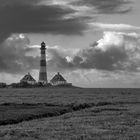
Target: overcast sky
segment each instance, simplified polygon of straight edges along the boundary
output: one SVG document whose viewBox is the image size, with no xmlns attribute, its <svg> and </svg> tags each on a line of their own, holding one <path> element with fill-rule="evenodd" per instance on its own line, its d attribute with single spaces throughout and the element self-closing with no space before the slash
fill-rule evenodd
<svg viewBox="0 0 140 140">
<path fill-rule="evenodd" d="M 67 80 L 75 85 L 85 87 L 140 87 L 140 20 L 139 16 L 140 12 L 140 0 L 0 0 L 0 56 L 0 81 L 9 83 L 14 82 L 18 82 L 29 71 L 38 81 L 40 52 L 39 48 L 42 41 L 46 42 L 47 48 L 47 57 L 48 79 L 49 81 L 55 73 L 59 71 Z"/>
</svg>

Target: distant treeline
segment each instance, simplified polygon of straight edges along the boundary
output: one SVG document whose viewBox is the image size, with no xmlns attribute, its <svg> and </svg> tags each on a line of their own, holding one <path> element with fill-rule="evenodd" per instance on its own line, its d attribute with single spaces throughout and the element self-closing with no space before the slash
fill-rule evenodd
<svg viewBox="0 0 140 140">
<path fill-rule="evenodd" d="M 26 82 L 22 82 L 20 83 L 13 83 L 8 86 L 8 87 L 19 88 L 29 88 L 42 87 L 46 87 L 47 86 L 48 87 L 52 85 L 50 84 L 44 85 L 40 82 L 34 84 L 30 84 Z"/>
<path fill-rule="evenodd" d="M 0 88 L 5 88 L 7 86 L 6 83 L 0 83 Z"/>
<path fill-rule="evenodd" d="M 9 85 L 8 85 L 5 83 L 0 83 L 0 88 L 32 88 L 45 87 L 68 87 L 71 85 L 62 85 L 54 86 L 50 84 L 51 83 L 45 84 L 45 85 L 40 82 L 34 84 L 30 84 L 26 82 L 22 82 L 20 83 L 13 83 Z"/>
</svg>

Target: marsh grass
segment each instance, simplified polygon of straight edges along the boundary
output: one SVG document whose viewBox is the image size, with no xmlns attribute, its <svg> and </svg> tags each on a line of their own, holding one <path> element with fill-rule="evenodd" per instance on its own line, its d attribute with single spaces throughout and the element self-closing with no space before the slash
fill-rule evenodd
<svg viewBox="0 0 140 140">
<path fill-rule="evenodd" d="M 69 108 L 56 106 L 55 105 L 51 106 L 50 105 L 48 106 L 45 104 L 17 104 L 11 103 L 8 103 L 0 105 L 0 125 L 15 124 L 19 123 L 23 121 L 27 121 L 40 118 L 47 117 L 58 116 L 63 114 L 69 111 Z"/>
<path fill-rule="evenodd" d="M 107 102 L 100 102 L 96 104 L 92 103 L 86 103 L 74 104 L 74 103 L 67 105 L 56 105 L 44 103 L 33 104 L 25 103 L 20 104 L 14 103 L 4 103 L 0 105 L 0 127 L 1 125 L 16 124 L 24 121 L 28 121 L 41 118 L 50 117 L 59 116 L 70 112 L 79 111 L 84 109 L 93 107 L 94 106 L 103 106 L 110 105 L 113 103 Z M 104 110 L 102 109 L 98 109 L 94 111 L 96 112 L 100 112 Z M 109 110 L 116 111 L 120 109 L 112 109 L 112 108 Z M 103 109 L 106 110 L 108 109 Z"/>
<path fill-rule="evenodd" d="M 0 126 L 0 140 L 65 140 L 140 140 L 140 89 L 83 89 L 77 88 L 73 89 L 65 88 L 58 88 L 56 89 L 35 89 L 37 90 L 29 89 L 0 89 L 0 116 L 5 113 L 0 119 L 1 121 L 22 118 L 22 121 L 19 123 L 10 125 L 8 122 L 7 125 Z M 58 115 L 47 115 L 43 117 L 43 114 L 46 114 L 53 113 Z M 34 116 L 33 118 L 28 116 Z M 26 117 L 31 119 L 25 119 Z M 37 116 L 40 115 L 40 117 Z"/>
</svg>

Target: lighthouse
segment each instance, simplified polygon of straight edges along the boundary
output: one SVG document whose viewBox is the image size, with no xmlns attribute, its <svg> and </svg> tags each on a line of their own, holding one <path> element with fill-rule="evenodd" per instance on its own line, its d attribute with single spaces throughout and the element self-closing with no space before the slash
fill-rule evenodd
<svg viewBox="0 0 140 140">
<path fill-rule="evenodd" d="M 46 45 L 43 41 L 41 44 L 41 49 L 40 47 L 41 52 L 40 63 L 40 67 L 39 78 L 39 82 L 41 82 L 43 84 L 47 84 L 48 83 L 47 78 L 47 69 L 46 56 Z"/>
</svg>

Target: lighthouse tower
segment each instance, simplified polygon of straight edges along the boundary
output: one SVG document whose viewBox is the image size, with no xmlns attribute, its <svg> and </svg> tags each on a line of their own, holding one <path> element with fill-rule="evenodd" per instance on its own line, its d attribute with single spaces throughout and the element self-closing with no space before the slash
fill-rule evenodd
<svg viewBox="0 0 140 140">
<path fill-rule="evenodd" d="M 40 82 L 43 84 L 47 84 L 48 83 L 47 78 L 47 73 L 46 60 L 46 45 L 43 41 L 41 44 L 41 49 L 40 47 L 41 52 L 40 65 L 39 79 L 39 83 Z"/>
</svg>

